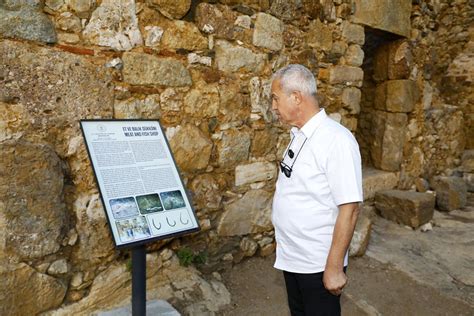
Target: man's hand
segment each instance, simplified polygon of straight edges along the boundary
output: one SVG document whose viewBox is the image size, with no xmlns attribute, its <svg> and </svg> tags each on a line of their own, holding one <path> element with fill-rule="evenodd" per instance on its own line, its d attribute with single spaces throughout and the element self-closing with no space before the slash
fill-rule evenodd
<svg viewBox="0 0 474 316">
<path fill-rule="evenodd" d="M 342 269 L 336 269 L 328 268 L 324 271 L 323 278 L 323 283 L 325 287 L 331 294 L 336 295 L 341 295 L 343 289 L 347 283 L 347 279 L 348 280 L 346 275 Z"/>
</svg>

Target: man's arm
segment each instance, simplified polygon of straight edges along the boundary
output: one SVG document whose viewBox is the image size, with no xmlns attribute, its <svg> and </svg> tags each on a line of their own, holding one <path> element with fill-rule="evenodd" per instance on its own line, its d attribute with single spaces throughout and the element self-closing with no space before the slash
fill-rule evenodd
<svg viewBox="0 0 474 316">
<path fill-rule="evenodd" d="M 323 282 L 326 289 L 335 295 L 340 295 L 347 282 L 347 277 L 343 271 L 344 263 L 344 258 L 351 241 L 359 212 L 359 203 L 348 203 L 346 204 L 339 205 L 339 212 L 334 229 L 332 242 L 329 254 L 327 259 L 326 266 L 323 277 Z"/>
</svg>

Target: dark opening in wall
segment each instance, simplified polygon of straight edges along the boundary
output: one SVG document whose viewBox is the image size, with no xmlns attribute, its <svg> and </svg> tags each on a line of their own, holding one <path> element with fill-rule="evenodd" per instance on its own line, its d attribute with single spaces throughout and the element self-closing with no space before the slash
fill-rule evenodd
<svg viewBox="0 0 474 316">
<path fill-rule="evenodd" d="M 374 148 L 374 144 L 377 140 L 378 133 L 380 133 L 374 123 L 376 109 L 374 103 L 376 86 L 381 81 L 374 78 L 374 66 L 376 62 L 385 63 L 388 61 L 376 60 L 378 58 L 383 58 L 381 54 L 376 54 L 377 50 L 382 46 L 400 39 L 401 37 L 391 33 L 373 29 L 369 27 L 365 27 L 365 43 L 362 48 L 364 52 L 364 62 L 362 66 L 364 73 L 364 80 L 361 89 L 362 94 L 361 99 L 358 126 L 356 137 L 360 147 L 362 158 L 362 162 L 364 166 L 374 166 L 371 153 Z"/>
</svg>

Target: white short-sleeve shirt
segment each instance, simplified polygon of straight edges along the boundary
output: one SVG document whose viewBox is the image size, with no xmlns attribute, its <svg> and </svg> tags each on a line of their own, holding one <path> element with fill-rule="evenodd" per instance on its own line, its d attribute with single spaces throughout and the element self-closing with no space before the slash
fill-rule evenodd
<svg viewBox="0 0 474 316">
<path fill-rule="evenodd" d="M 275 228 L 275 238 L 277 243 L 275 268 L 296 273 L 315 273 L 324 271 L 332 240 L 333 232 L 338 214 L 338 205 L 347 203 L 363 201 L 361 159 L 358 144 L 350 131 L 327 116 L 323 108 L 307 122 L 301 129 L 291 128 L 291 140 L 284 154 L 283 162 L 292 167 L 292 172 L 290 178 L 280 171 L 278 177 L 273 201 L 272 216 L 272 221 Z M 347 252 L 343 264 L 347 266 Z"/>
</svg>

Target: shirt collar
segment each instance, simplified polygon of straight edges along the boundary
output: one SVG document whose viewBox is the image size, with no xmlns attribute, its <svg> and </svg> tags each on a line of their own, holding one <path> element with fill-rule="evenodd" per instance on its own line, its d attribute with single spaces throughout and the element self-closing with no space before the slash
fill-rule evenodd
<svg viewBox="0 0 474 316">
<path fill-rule="evenodd" d="M 311 119 L 306 122 L 304 126 L 300 129 L 296 127 L 292 127 L 291 130 L 291 134 L 294 136 L 299 133 L 303 133 L 306 138 L 310 138 L 315 131 L 322 123 L 327 117 L 327 115 L 325 111 L 325 109 L 321 109 L 319 112 L 314 115 Z"/>
</svg>

